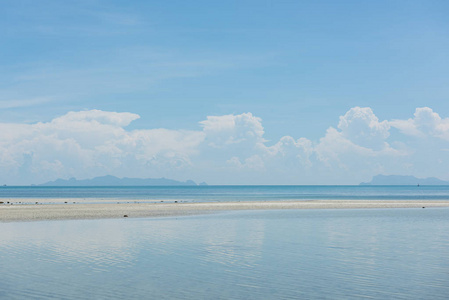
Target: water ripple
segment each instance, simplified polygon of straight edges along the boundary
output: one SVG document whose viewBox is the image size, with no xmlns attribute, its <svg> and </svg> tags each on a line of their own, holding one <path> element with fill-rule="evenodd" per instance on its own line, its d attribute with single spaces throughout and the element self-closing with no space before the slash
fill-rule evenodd
<svg viewBox="0 0 449 300">
<path fill-rule="evenodd" d="M 413 210 L 289 211 L 227 213 L 210 216 L 152 219 L 65 221 L 1 224 L 0 237 L 0 299 L 32 299 L 139 299 L 149 297 L 163 299 L 300 299 L 445 299 L 449 292 L 449 211 L 435 209 L 424 212 Z"/>
</svg>

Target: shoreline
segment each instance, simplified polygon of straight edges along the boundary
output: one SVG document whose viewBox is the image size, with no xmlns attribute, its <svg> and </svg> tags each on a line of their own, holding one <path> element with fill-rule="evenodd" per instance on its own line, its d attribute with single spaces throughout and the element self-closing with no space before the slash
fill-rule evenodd
<svg viewBox="0 0 449 300">
<path fill-rule="evenodd" d="M 222 211 L 251 210 L 270 210 L 293 209 L 356 209 L 389 208 L 414 208 L 449 207 L 449 200 L 430 200 L 426 201 L 414 200 L 321 200 L 291 201 L 241 202 L 206 202 L 184 203 L 124 203 L 114 204 L 110 203 L 100 204 L 86 204 L 84 203 L 72 204 L 73 199 L 66 199 L 67 204 L 21 204 L 17 205 L 5 204 L 0 204 L 0 222 L 60 220 L 103 219 L 123 218 L 156 217 L 182 216 L 214 213 Z"/>
</svg>

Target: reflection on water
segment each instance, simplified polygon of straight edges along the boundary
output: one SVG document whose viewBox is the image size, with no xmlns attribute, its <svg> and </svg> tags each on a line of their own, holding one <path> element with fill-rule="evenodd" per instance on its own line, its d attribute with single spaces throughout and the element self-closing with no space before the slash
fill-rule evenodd
<svg viewBox="0 0 449 300">
<path fill-rule="evenodd" d="M 38 298 L 103 299 L 119 298 L 190 299 L 358 299 L 364 297 L 378 299 L 446 299 L 449 294 L 449 209 L 385 209 L 381 210 L 308 210 L 236 212 L 192 217 L 172 218 L 0 223 L 0 299 Z"/>
</svg>

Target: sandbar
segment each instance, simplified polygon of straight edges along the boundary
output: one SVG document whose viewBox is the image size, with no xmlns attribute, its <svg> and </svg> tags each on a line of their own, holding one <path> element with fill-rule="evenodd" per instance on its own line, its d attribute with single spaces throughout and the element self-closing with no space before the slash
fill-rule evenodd
<svg viewBox="0 0 449 300">
<path fill-rule="evenodd" d="M 293 209 L 358 209 L 381 208 L 416 208 L 449 207 L 449 200 L 422 201 L 414 200 L 410 201 L 404 200 L 369 200 L 319 200 L 297 201 L 277 201 L 255 202 L 218 202 L 184 203 L 122 203 L 88 204 L 84 203 L 70 204 L 70 198 L 67 204 L 26 204 L 16 205 L 0 204 L 0 222 L 52 220 L 94 219 L 117 218 L 158 217 L 181 216 L 212 213 L 223 211 L 248 210 L 270 210 Z"/>
</svg>

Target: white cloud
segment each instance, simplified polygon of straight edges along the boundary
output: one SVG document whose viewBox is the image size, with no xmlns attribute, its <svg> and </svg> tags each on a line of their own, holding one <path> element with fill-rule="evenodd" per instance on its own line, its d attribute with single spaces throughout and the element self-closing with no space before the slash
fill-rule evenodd
<svg viewBox="0 0 449 300">
<path fill-rule="evenodd" d="M 313 145 L 311 141 L 305 138 L 301 138 L 296 140 L 292 137 L 288 136 L 284 136 L 274 145 L 270 147 L 266 147 L 266 156 L 276 164 L 278 165 L 284 163 L 293 167 L 297 168 L 299 163 L 300 166 L 307 167 L 311 166 L 310 158 L 314 151 Z"/>
<path fill-rule="evenodd" d="M 70 125 L 68 126 L 79 124 L 92 124 L 94 125 L 101 124 L 122 127 L 127 126 L 133 121 L 141 117 L 136 114 L 124 112 L 125 113 L 109 112 L 98 110 L 89 110 L 91 111 L 70 112 L 63 116 L 54 119 L 50 124 L 61 125 Z"/>
<path fill-rule="evenodd" d="M 5 109 L 23 107 L 35 106 L 52 101 L 52 98 L 48 97 L 37 97 L 39 98 L 23 99 L 19 99 L 9 100 L 11 99 L 5 100 L 0 100 L 0 109 Z"/>
<path fill-rule="evenodd" d="M 258 155 L 253 155 L 253 156 L 246 158 L 242 163 L 241 160 L 237 157 L 233 157 L 227 161 L 225 162 L 228 164 L 232 167 L 235 167 L 239 169 L 265 170 L 265 164 L 262 158 Z"/>
<path fill-rule="evenodd" d="M 425 107 L 417 108 L 414 114 L 414 117 L 407 120 L 396 120 L 390 121 L 391 126 L 396 128 L 400 130 L 404 134 L 417 137 L 421 137 L 430 136 L 438 138 L 449 141 L 449 118 L 441 118 L 438 113 L 434 112 L 431 108 Z"/>
<path fill-rule="evenodd" d="M 208 115 L 207 120 L 199 122 L 203 126 L 203 130 L 206 135 L 206 141 L 209 146 L 219 148 L 234 144 L 243 144 L 241 143 L 257 145 L 266 141 L 263 139 L 264 131 L 260 118 L 254 116 L 250 113 L 244 113 L 239 115 L 209 116 Z"/>
<path fill-rule="evenodd" d="M 190 165 L 189 155 L 194 154 L 198 145 L 203 140 L 204 136 L 203 132 L 181 131 L 162 129 L 128 131 L 123 128 L 140 117 L 131 113 L 121 113 L 92 110 L 90 111 L 70 112 L 49 122 L 28 125 L 20 124 L 0 124 L 0 165 L 3 169 L 2 180 L 7 180 L 12 177 L 18 180 L 28 180 L 34 183 L 61 177 L 73 177 L 83 178 L 106 174 L 134 176 L 157 176 L 157 171 L 162 168 L 168 167 L 172 169 Z M 32 161 L 28 164 L 24 164 L 27 157 Z"/>
<path fill-rule="evenodd" d="M 372 164 L 380 164 L 387 161 L 386 158 L 398 157 L 406 154 L 405 152 L 392 148 L 388 143 L 384 142 L 377 145 L 374 143 L 373 148 L 361 146 L 360 143 L 360 139 L 354 139 L 360 144 L 357 144 L 346 137 L 343 132 L 339 131 L 331 127 L 327 130 L 326 134 L 315 147 L 315 152 L 319 161 L 330 167 L 334 167 L 341 168 L 346 170 L 367 168 L 370 169 Z"/>
<path fill-rule="evenodd" d="M 340 120 L 338 127 L 341 131 L 342 136 L 360 146 L 372 148 L 382 148 L 385 146 L 384 141 L 389 135 L 389 129 L 390 127 L 387 120 L 380 122 L 369 106 L 365 108 L 355 107 L 349 110 L 344 116 L 340 116 Z"/>
<path fill-rule="evenodd" d="M 449 163 L 448 142 L 449 119 L 444 119 L 428 108 L 417 108 L 414 118 L 408 120 L 380 121 L 370 108 L 353 107 L 340 119 L 337 128 L 330 127 L 322 138 L 315 142 L 303 137 L 296 139 L 288 135 L 270 145 L 265 138 L 261 119 L 249 113 L 236 115 L 208 116 L 197 131 L 157 129 L 126 130 L 129 124 L 140 117 L 136 114 L 124 112 L 109 112 L 97 110 L 71 112 L 47 122 L 27 124 L 0 123 L 0 180 L 8 184 L 28 184 L 69 177 L 86 178 L 108 174 L 123 177 L 167 177 L 182 180 L 191 179 L 218 184 L 286 184 L 353 183 L 369 180 L 371 176 L 381 173 L 390 174 L 413 174 L 421 176 L 437 176 L 447 179 L 445 164 Z M 406 135 L 390 136 L 390 126 L 397 128 Z M 427 135 L 437 138 L 422 144 L 421 139 Z"/>
<path fill-rule="evenodd" d="M 363 108 L 355 107 L 349 110 L 344 116 L 340 116 L 338 127 L 340 131 L 332 127 L 329 128 L 324 136 L 315 147 L 315 152 L 319 161 L 330 167 L 334 167 L 349 170 L 353 167 L 365 168 L 370 165 L 374 164 L 378 164 L 385 160 L 385 157 L 392 157 L 406 154 L 405 153 L 391 147 L 386 141 L 390 134 L 389 132 L 390 126 L 386 120 L 380 122 L 370 107 Z"/>
</svg>

